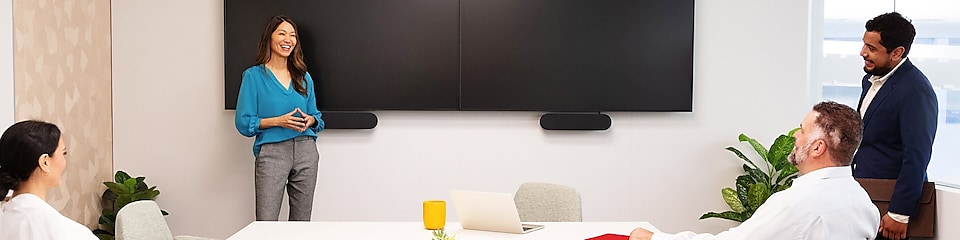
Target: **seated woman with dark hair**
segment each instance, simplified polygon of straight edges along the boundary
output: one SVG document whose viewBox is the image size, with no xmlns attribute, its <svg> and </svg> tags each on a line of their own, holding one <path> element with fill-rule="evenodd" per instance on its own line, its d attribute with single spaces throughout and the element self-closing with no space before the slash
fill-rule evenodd
<svg viewBox="0 0 960 240">
<path fill-rule="evenodd" d="M 0 196 L 5 196 L 13 189 L 13 197 L 0 205 L 0 239 L 98 239 L 88 228 L 62 215 L 45 201 L 47 190 L 61 185 L 61 176 L 66 166 L 66 149 L 59 128 L 53 124 L 39 121 L 27 120 L 15 124 L 9 127 L 0 138 Z"/>
</svg>

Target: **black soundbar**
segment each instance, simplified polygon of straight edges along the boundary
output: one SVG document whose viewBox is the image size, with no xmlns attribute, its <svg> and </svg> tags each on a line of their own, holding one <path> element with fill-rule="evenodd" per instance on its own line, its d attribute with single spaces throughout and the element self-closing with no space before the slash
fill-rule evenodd
<svg viewBox="0 0 960 240">
<path fill-rule="evenodd" d="M 321 118 L 325 124 L 325 129 L 372 129 L 378 125 L 378 119 L 375 114 L 368 112 L 331 112 L 323 111 Z"/>
<path fill-rule="evenodd" d="M 550 130 L 607 130 L 611 125 L 611 119 L 608 115 L 601 113 L 546 113 L 540 117 L 540 124 L 543 129 Z"/>
</svg>

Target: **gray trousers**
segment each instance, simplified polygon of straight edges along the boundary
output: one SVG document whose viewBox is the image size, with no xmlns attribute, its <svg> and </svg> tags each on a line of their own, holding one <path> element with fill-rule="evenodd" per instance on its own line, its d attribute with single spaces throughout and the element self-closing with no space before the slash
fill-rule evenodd
<svg viewBox="0 0 960 240">
<path fill-rule="evenodd" d="M 317 178 L 319 155 L 315 141 L 312 137 L 301 136 L 290 140 L 262 145 L 255 164 L 256 219 L 256 221 L 278 221 L 284 189 L 286 188 L 289 202 L 289 221 L 310 221 Z"/>
</svg>

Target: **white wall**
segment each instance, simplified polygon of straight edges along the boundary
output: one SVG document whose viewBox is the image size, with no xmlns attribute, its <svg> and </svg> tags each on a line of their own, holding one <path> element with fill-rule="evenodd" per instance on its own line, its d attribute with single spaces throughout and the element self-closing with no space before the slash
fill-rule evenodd
<svg viewBox="0 0 960 240">
<path fill-rule="evenodd" d="M 14 75 L 13 71 L 14 67 L 13 54 L 13 9 L 12 0 L 0 0 L 0 132 L 14 123 Z"/>
<path fill-rule="evenodd" d="M 448 199 L 447 190 L 460 189 L 512 192 L 523 181 L 547 181 L 574 186 L 582 192 L 585 221 L 650 221 L 664 231 L 693 230 L 715 232 L 733 225 L 725 220 L 696 220 L 703 212 L 727 210 L 720 196 L 720 188 L 733 185 L 735 176 L 740 172 L 738 159 L 722 148 L 733 145 L 749 150 L 735 141 L 741 131 L 769 145 L 776 135 L 798 125 L 810 106 L 807 99 L 807 1 L 744 0 L 740 1 L 696 1 L 694 113 L 613 113 L 611 130 L 603 132 L 549 132 L 539 129 L 536 112 L 377 112 L 381 124 L 373 131 L 325 130 L 317 141 L 322 155 L 314 221 L 420 221 L 420 202 L 426 199 Z M 225 238 L 254 219 L 251 140 L 241 137 L 233 127 L 233 111 L 223 111 L 223 1 L 172 0 L 168 1 L 112 1 L 115 167 L 147 177 L 147 182 L 161 188 L 160 205 L 172 214 L 167 218 L 174 233 Z M 452 208 L 449 217 L 456 220 Z"/>
<path fill-rule="evenodd" d="M 938 187 L 937 196 L 938 205 L 937 214 L 937 220 L 936 239 L 941 240 L 947 240 L 960 239 L 960 228 L 955 227 L 960 223 L 960 189 L 942 187 Z"/>
</svg>

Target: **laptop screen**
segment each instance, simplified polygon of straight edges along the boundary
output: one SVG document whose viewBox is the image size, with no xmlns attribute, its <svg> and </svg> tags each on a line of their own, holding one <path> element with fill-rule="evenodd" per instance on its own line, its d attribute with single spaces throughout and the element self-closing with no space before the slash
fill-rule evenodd
<svg viewBox="0 0 960 240">
<path fill-rule="evenodd" d="M 541 228 L 544 226 L 527 224 L 528 229 L 521 223 L 512 194 L 500 193 L 471 191 L 453 190 L 451 194 L 452 201 L 458 216 L 461 225 L 464 229 L 490 231 L 513 233 L 523 233 L 533 231 Z"/>
</svg>

